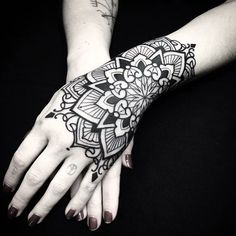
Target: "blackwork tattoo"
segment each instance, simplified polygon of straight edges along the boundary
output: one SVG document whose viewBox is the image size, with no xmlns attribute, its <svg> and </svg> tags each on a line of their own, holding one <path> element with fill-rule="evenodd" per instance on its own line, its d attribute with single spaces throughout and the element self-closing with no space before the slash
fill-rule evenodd
<svg viewBox="0 0 236 236">
<path fill-rule="evenodd" d="M 115 21 L 115 17 L 117 9 L 117 4 L 116 0 L 90 0 L 92 6 L 97 8 L 97 12 L 100 12 L 102 17 L 104 17 L 107 21 L 108 25 L 110 26 L 110 30 L 112 31 Z"/>
<path fill-rule="evenodd" d="M 98 176 L 111 167 L 115 161 L 127 147 L 133 136 L 139 121 L 143 113 L 153 100 L 161 94 L 169 89 L 173 88 L 194 76 L 194 69 L 196 62 L 194 56 L 194 52 L 195 44 L 183 44 L 175 40 L 163 37 L 145 43 L 131 49 L 121 54 L 99 68 L 75 79 L 71 82 L 62 88 L 64 94 L 59 108 L 48 114 L 45 118 L 56 118 L 60 116 L 65 123 L 66 129 L 73 134 L 74 139 L 71 147 L 81 147 L 85 149 L 85 154 L 88 158 L 92 158 L 96 167 L 92 171 L 92 181 L 96 180 Z"/>
<path fill-rule="evenodd" d="M 76 172 L 77 168 L 77 165 L 73 164 L 71 164 L 66 168 L 68 169 L 67 173 L 68 175 L 72 175 Z"/>
</svg>

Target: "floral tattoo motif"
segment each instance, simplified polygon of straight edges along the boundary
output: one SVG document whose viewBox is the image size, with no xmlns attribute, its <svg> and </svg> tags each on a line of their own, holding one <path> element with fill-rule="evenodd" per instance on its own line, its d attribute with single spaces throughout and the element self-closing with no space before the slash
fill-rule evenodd
<svg viewBox="0 0 236 236">
<path fill-rule="evenodd" d="M 60 115 L 65 123 L 67 130 L 73 134 L 74 139 L 71 147 L 81 147 L 85 149 L 85 154 L 88 158 L 92 158 L 96 168 L 93 168 L 92 181 L 96 180 L 105 170 L 108 170 L 125 149 L 128 145 L 134 134 L 138 123 L 143 113 L 154 99 L 160 94 L 194 76 L 194 68 L 196 63 L 194 57 L 194 52 L 195 44 L 188 44 L 184 45 L 177 41 L 164 37 L 147 42 L 131 49 L 115 58 L 97 69 L 77 78 L 62 88 L 64 94 L 59 108 L 48 114 L 45 118 L 56 118 Z"/>
</svg>

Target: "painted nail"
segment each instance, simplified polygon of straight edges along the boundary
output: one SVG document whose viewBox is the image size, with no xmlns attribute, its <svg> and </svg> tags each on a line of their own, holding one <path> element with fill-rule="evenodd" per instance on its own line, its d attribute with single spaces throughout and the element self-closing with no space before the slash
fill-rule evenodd
<svg viewBox="0 0 236 236">
<path fill-rule="evenodd" d="M 97 219 L 94 217 L 89 217 L 89 225 L 88 225 L 90 230 L 93 231 L 97 229 Z"/>
<path fill-rule="evenodd" d="M 11 219 L 15 218 L 17 216 L 18 210 L 18 209 L 12 206 L 8 209 L 8 218 Z"/>
<path fill-rule="evenodd" d="M 77 219 L 78 221 L 82 221 L 84 218 L 83 210 L 82 212 L 81 210 L 78 214 Z"/>
<path fill-rule="evenodd" d="M 112 218 L 112 213 L 108 211 L 105 211 L 104 214 L 104 222 L 108 224 L 112 222 L 113 218 L 112 220 L 113 216 Z"/>
<path fill-rule="evenodd" d="M 13 190 L 11 187 L 5 184 L 3 186 L 3 192 L 8 193 L 12 192 Z"/>
<path fill-rule="evenodd" d="M 74 217 L 75 210 L 70 209 L 66 215 L 66 219 L 70 220 L 70 219 Z"/>
<path fill-rule="evenodd" d="M 132 160 L 131 155 L 131 154 L 126 154 L 125 156 L 125 160 L 128 167 L 129 168 L 131 168 L 132 170 L 133 166 Z"/>
<path fill-rule="evenodd" d="M 32 227 L 36 225 L 40 219 L 41 218 L 37 215 L 34 214 L 29 218 L 28 222 L 28 226 Z"/>
</svg>

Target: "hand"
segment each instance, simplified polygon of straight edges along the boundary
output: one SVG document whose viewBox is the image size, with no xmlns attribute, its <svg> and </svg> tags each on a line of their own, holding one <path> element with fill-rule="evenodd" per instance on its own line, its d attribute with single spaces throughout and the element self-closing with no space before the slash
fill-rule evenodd
<svg viewBox="0 0 236 236">
<path fill-rule="evenodd" d="M 96 84 L 101 84 L 101 81 L 96 78 L 90 78 L 93 74 L 98 72 L 98 69 L 84 76 L 81 76 L 65 86 L 55 94 L 49 103 L 38 117 L 34 127 L 17 150 L 14 156 L 6 175 L 5 184 L 15 189 L 16 184 L 26 168 L 34 161 L 31 167 L 26 174 L 24 179 L 20 187 L 12 200 L 10 207 L 10 213 L 13 209 L 17 209 L 17 217 L 22 212 L 33 195 L 61 162 L 65 161 L 50 184 L 46 193 L 35 207 L 30 215 L 40 217 L 39 223 L 42 220 L 58 200 L 62 197 L 84 168 L 88 167 L 88 171 L 83 180 L 77 193 L 71 201 L 66 210 L 66 214 L 70 214 L 74 210 L 76 214 L 81 211 L 92 194 L 96 186 L 110 167 L 122 153 L 128 145 L 133 135 L 131 134 L 128 140 L 127 132 L 117 130 L 115 134 L 115 129 L 109 127 L 107 131 L 102 126 L 108 126 L 105 119 L 101 120 L 100 124 L 93 123 L 93 119 L 96 118 L 98 106 L 96 98 L 91 100 L 95 107 L 87 115 L 83 105 L 80 105 L 81 99 L 90 99 L 90 94 L 96 94 Z M 110 143 L 105 142 L 109 137 L 106 133 L 103 137 L 99 137 L 100 133 L 95 129 L 100 129 L 106 132 L 114 130 L 113 135 L 118 135 L 110 139 Z M 87 77 L 94 81 L 90 84 L 92 88 L 87 88 L 89 81 Z M 100 93 L 101 102 L 107 95 Z M 115 119 L 113 118 L 110 126 L 114 126 Z M 101 110 L 99 115 L 103 113 L 101 104 Z M 104 113 L 109 118 L 109 113 Z M 88 121 L 92 118 L 92 122 Z M 89 103 L 89 110 L 91 105 Z M 101 125 L 101 128 L 97 126 Z"/>
<path fill-rule="evenodd" d="M 25 207 L 30 199 L 57 166 L 64 160 L 63 164 L 50 184 L 46 193 L 32 211 L 38 217 L 40 223 L 42 219 L 41 215 L 45 216 L 48 212 L 65 193 L 85 168 L 86 172 L 78 190 L 66 208 L 66 214 L 77 215 L 83 208 L 106 173 L 127 147 L 133 136 L 140 118 L 153 99 L 163 92 L 181 82 L 193 74 L 194 64 L 193 44 L 183 45 L 167 38 L 159 38 L 131 49 L 95 70 L 83 76 L 77 78 L 57 92 L 39 116 L 34 127 L 15 153 L 5 177 L 5 184 L 14 189 L 24 170 L 34 161 L 10 205 L 10 212 L 17 212 L 18 216 Z"/>
<path fill-rule="evenodd" d="M 77 220 L 80 221 L 84 219 L 88 216 L 87 221 L 88 226 L 90 230 L 94 230 L 98 229 L 101 223 L 102 215 L 105 223 L 111 223 L 115 218 L 117 213 L 119 200 L 119 193 L 120 175 L 122 162 L 125 167 L 132 168 L 132 162 L 131 155 L 133 144 L 133 139 L 122 155 L 111 168 L 101 182 L 101 184 L 98 184 L 92 196 L 82 211 L 77 214 Z M 67 82 L 70 82 L 76 75 L 85 73 L 97 67 L 105 62 L 110 60 L 108 53 L 103 51 L 94 58 L 94 50 L 89 54 L 73 53 L 73 55 L 68 62 Z M 77 178 L 73 184 L 71 188 L 71 198 L 75 195 L 79 188 L 81 182 L 83 178 L 83 174 L 80 174 Z M 68 215 L 67 218 L 69 219 L 74 215 Z M 93 61 L 90 59 L 93 58 Z"/>
<path fill-rule="evenodd" d="M 87 223 L 90 230 L 94 230 L 98 229 L 101 223 L 102 215 L 105 223 L 111 223 L 115 218 L 117 213 L 119 200 L 119 190 L 121 166 L 123 162 L 124 167 L 132 168 L 131 155 L 133 144 L 133 139 L 122 155 L 109 170 L 106 175 L 103 179 L 100 184 L 98 184 L 92 196 L 82 211 L 78 213 L 77 220 L 80 221 L 87 217 Z M 81 174 L 74 183 L 71 188 L 71 198 L 75 195 L 78 190 L 83 177 Z"/>
</svg>

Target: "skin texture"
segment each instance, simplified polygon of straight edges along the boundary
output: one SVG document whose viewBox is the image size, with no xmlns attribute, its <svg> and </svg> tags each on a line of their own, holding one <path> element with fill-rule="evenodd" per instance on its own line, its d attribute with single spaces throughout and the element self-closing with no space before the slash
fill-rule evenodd
<svg viewBox="0 0 236 236">
<path fill-rule="evenodd" d="M 63 9 L 63 18 L 65 31 L 67 40 L 68 52 L 67 60 L 68 64 L 67 82 L 72 81 L 74 78 L 84 74 L 96 68 L 110 60 L 109 49 L 110 41 L 113 29 L 113 25 L 109 23 L 108 19 L 104 18 L 100 12 L 106 10 L 102 7 L 96 6 L 90 1 L 86 0 L 64 0 Z M 97 228 L 100 226 L 102 217 L 104 216 L 104 212 L 107 211 L 111 212 L 114 220 L 116 216 L 118 207 L 120 175 L 122 162 L 124 166 L 129 167 L 128 163 L 124 160 L 125 154 L 131 154 L 132 146 L 130 144 L 125 153 L 120 157 L 122 161 L 118 161 L 118 164 L 113 167 L 98 186 L 96 188 L 93 195 L 88 202 L 88 203 L 81 212 L 79 220 L 85 219 L 87 217 L 93 216 L 97 221 Z M 80 174 L 71 187 L 71 197 L 73 197 L 78 190 L 81 182 L 83 178 L 83 174 Z M 111 9 L 114 23 L 118 7 L 118 1 L 113 0 L 112 4 L 110 0 L 105 3 L 113 6 Z M 101 3 L 106 2 L 102 0 Z M 96 52 L 96 58 L 94 55 Z"/>
<path fill-rule="evenodd" d="M 91 197 L 97 197 L 96 186 L 100 192 L 100 182 L 109 169 L 115 164 L 118 158 L 128 146 L 131 141 L 140 119 L 144 112 L 154 99 L 164 92 L 193 77 L 195 64 L 194 53 L 195 44 L 184 44 L 166 37 L 162 37 L 148 42 L 133 48 L 118 56 L 102 66 L 70 82 L 53 95 L 51 100 L 38 117 L 35 126 L 25 139 L 15 154 L 6 175 L 6 180 L 8 175 L 12 175 L 12 170 L 17 169 L 17 173 L 14 177 L 16 183 L 29 165 L 34 162 L 26 174 L 10 205 L 10 209 L 13 207 L 18 209 L 17 216 L 21 213 L 35 193 L 52 173 L 62 161 L 63 163 L 50 184 L 46 192 L 32 211 L 30 217 L 40 216 L 40 223 L 50 210 L 68 190 L 82 172 L 86 172 L 77 191 L 66 208 L 68 219 L 79 214 Z M 19 156 L 24 152 L 24 163 L 19 163 Z M 27 149 L 27 147 L 38 145 L 36 149 Z M 120 168 L 113 175 L 119 174 Z M 24 201 L 18 200 L 24 196 Z M 95 221 L 91 219 L 88 223 Z"/>
<path fill-rule="evenodd" d="M 127 147 L 133 136 L 142 114 L 156 97 L 170 88 L 182 83 L 185 79 L 193 77 L 194 73 L 194 67 L 196 63 L 194 57 L 194 44 L 185 45 L 167 38 L 160 38 L 152 41 L 132 49 L 122 54 L 104 65 L 98 69 L 76 79 L 62 88 L 63 95 L 59 107 L 47 114 L 45 118 L 61 119 L 65 122 L 65 126 L 68 131 L 73 134 L 73 143 L 66 149 L 70 152 L 70 148 L 81 147 L 85 150 L 85 156 L 93 161 L 93 168 L 91 168 L 91 182 L 93 182 L 101 175 L 108 170 Z"/>
<path fill-rule="evenodd" d="M 197 18 L 179 30 L 165 37 L 150 41 L 125 52 L 99 68 L 89 73 L 79 77 L 56 92 L 51 100 L 38 117 L 33 128 L 15 153 L 3 182 L 14 190 L 30 164 L 33 163 L 26 174 L 22 183 L 8 207 L 12 215 L 19 216 L 26 206 L 31 198 L 60 163 L 64 162 L 51 182 L 46 193 L 31 212 L 30 216 L 37 215 L 41 217 L 39 223 L 47 215 L 50 210 L 65 193 L 83 170 L 87 170 L 78 188 L 66 209 L 66 214 L 72 209 L 74 216 L 83 210 L 88 200 L 96 196 L 96 188 L 106 173 L 109 177 L 107 170 L 116 166 L 120 158 L 116 159 L 128 145 L 137 126 L 138 120 L 143 114 L 148 105 L 162 93 L 192 79 L 194 74 L 199 75 L 220 66 L 236 57 L 236 29 L 235 25 L 236 19 L 235 13 L 236 7 L 235 0 L 213 9 Z M 89 93 L 96 91 L 100 95 L 92 99 L 94 107 L 100 105 L 103 110 L 114 116 L 112 119 L 91 119 L 92 111 L 85 118 L 84 113 L 84 106 L 74 106 L 82 103 Z M 85 138 L 85 131 L 81 131 L 78 127 L 70 124 L 78 124 L 84 120 L 93 125 L 97 129 L 90 129 L 90 134 L 98 136 L 99 143 L 94 142 L 92 147 L 81 142 L 81 137 Z M 130 109 L 130 118 L 126 117 L 129 113 L 128 109 L 132 103 L 127 91 L 134 90 L 134 86 L 139 91 L 148 90 L 148 99 L 143 97 L 136 111 Z M 112 140 L 125 136 L 120 145 L 107 147 L 105 125 L 115 125 L 110 128 L 114 135 Z M 68 167 L 72 164 L 78 167 L 72 175 L 68 175 Z M 67 117 L 71 114 L 75 116 L 72 121 Z M 121 106 L 117 105 L 120 100 L 125 100 Z M 72 96 L 79 87 L 76 97 Z M 214 21 L 218 27 L 211 27 Z M 149 83 L 142 85 L 142 79 Z M 93 151 L 86 155 L 88 148 Z M 87 86 L 81 88 L 83 81 Z M 55 113 L 50 117 L 46 118 L 50 113 Z M 93 174 L 97 174 L 97 178 L 93 179 Z M 113 99 L 110 95 L 120 99 Z M 128 127 L 120 124 L 129 124 Z M 129 118 L 129 122 L 123 119 Z M 108 161 L 109 165 L 103 164 Z M 176 57 L 180 59 L 174 61 Z M 102 86 L 98 86 L 100 81 Z M 91 154 L 96 154 L 92 158 Z M 136 116 L 131 119 L 132 115 Z M 159 60 L 157 58 L 159 52 Z"/>
</svg>

